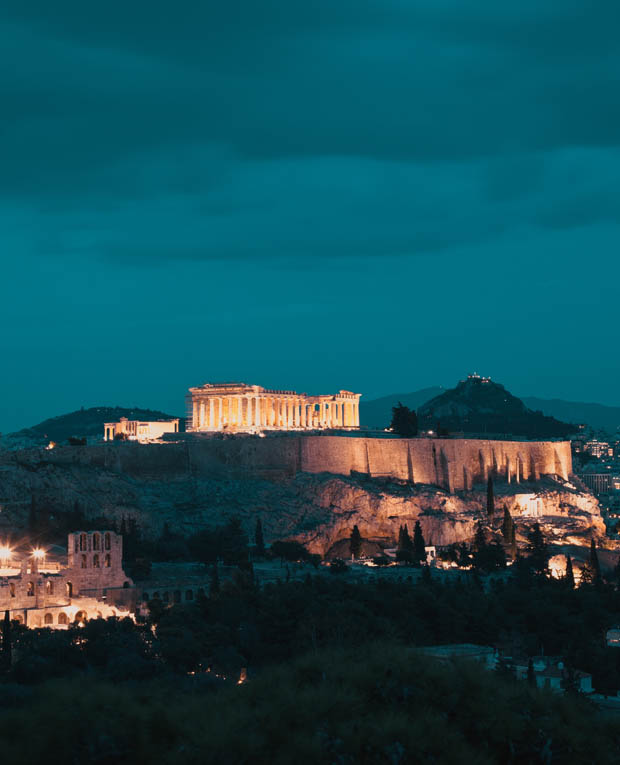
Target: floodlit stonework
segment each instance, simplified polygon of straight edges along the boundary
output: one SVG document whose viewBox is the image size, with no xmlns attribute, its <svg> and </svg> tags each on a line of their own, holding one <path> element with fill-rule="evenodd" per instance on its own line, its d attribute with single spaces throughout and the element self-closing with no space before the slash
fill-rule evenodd
<svg viewBox="0 0 620 765">
<path fill-rule="evenodd" d="M 93 618 L 130 615 L 129 596 L 133 583 L 122 570 L 122 537 L 112 531 L 76 532 L 68 535 L 68 564 L 65 569 L 55 562 L 46 562 L 43 551 L 39 551 L 19 562 L 15 561 L 7 548 L 0 550 L 0 612 L 9 611 L 10 617 L 29 627 L 42 627 L 65 628 L 71 623 Z"/>
<path fill-rule="evenodd" d="M 125 440 L 150 441 L 159 439 L 165 434 L 178 432 L 179 428 L 179 419 L 174 419 L 167 421 L 143 421 L 129 420 L 123 417 L 118 422 L 112 423 L 104 423 L 104 441 L 113 440 L 119 436 Z"/>
<path fill-rule="evenodd" d="M 257 432 L 265 430 L 312 430 L 334 428 L 354 429 L 359 427 L 359 401 L 361 394 L 341 390 L 337 394 L 312 396 L 285 390 L 270 390 L 260 386 L 241 383 L 207 383 L 201 386 L 190 388 L 187 398 L 188 409 L 186 429 L 190 432 Z"/>
</svg>

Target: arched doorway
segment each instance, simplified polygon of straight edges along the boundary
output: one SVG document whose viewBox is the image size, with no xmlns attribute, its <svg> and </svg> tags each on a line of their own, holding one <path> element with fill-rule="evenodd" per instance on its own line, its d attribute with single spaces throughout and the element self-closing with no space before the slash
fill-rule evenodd
<svg viewBox="0 0 620 765">
<path fill-rule="evenodd" d="M 87 621 L 88 617 L 86 611 L 82 610 L 79 610 L 75 615 L 74 619 L 74 623 L 78 624 L 79 623 L 84 623 Z"/>
</svg>

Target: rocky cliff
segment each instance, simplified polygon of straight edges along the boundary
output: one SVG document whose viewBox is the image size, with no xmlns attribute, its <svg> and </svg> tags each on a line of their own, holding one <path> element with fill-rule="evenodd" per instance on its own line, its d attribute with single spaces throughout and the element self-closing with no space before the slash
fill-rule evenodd
<svg viewBox="0 0 620 765">
<path fill-rule="evenodd" d="M 53 516 L 70 512 L 77 506 L 89 517 L 105 516 L 113 520 L 133 516 L 146 536 L 157 536 L 165 522 L 185 535 L 235 515 L 239 516 L 250 531 L 260 515 L 267 540 L 293 537 L 307 544 L 312 551 L 325 554 L 340 539 L 347 538 L 356 523 L 364 537 L 390 547 L 403 523 L 411 527 L 419 518 L 426 539 L 438 545 L 471 539 L 478 519 L 486 519 L 486 490 L 481 486 L 476 490 L 452 493 L 431 485 L 414 485 L 390 478 L 337 476 L 327 473 L 304 473 L 268 480 L 257 477 L 235 478 L 179 469 L 167 474 L 164 470 L 137 475 L 79 461 L 54 463 L 33 459 L 32 453 L 11 453 L 11 458 L 0 461 L 0 527 L 6 531 L 24 528 L 33 497 L 37 508 L 47 508 Z M 591 535 L 603 536 L 604 528 L 596 498 L 570 482 L 544 478 L 529 482 L 496 484 L 497 523 L 501 522 L 503 506 L 507 506 L 521 530 L 535 518 L 542 523 L 550 537 L 578 544 Z"/>
</svg>

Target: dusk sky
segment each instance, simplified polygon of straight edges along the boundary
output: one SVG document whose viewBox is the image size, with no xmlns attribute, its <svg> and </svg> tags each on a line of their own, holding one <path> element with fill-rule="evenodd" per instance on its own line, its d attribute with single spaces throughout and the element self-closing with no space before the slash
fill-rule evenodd
<svg viewBox="0 0 620 765">
<path fill-rule="evenodd" d="M 8 432 L 78 408 L 99 405 L 142 406 L 182 415 L 186 388 L 209 381 L 239 381 L 314 393 L 349 389 L 371 397 L 436 385 L 452 386 L 471 371 L 489 375 L 516 393 L 620 405 L 617 300 L 620 278 L 620 3 L 616 0 L 375 0 L 284 0 L 158 3 L 139 0 L 98 2 L 3 2 L 1 59 L 0 306 L 2 357 L 0 431 Z"/>
</svg>

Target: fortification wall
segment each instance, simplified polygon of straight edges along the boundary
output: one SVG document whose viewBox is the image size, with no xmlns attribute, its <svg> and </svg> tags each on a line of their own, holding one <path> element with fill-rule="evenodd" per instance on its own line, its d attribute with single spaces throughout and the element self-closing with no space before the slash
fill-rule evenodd
<svg viewBox="0 0 620 765">
<path fill-rule="evenodd" d="M 493 441 L 478 439 L 392 439 L 336 436 L 288 436 L 261 438 L 257 436 L 224 438 L 197 437 L 169 444 L 110 443 L 84 447 L 63 447 L 48 451 L 35 450 L 23 455 L 19 459 L 68 465 L 76 463 L 141 477 L 168 478 L 185 477 L 189 474 L 204 476 L 242 478 L 294 476 L 298 472 L 320 473 L 326 472 L 348 476 L 353 471 L 374 476 L 389 476 L 414 483 L 437 485 L 451 491 L 471 489 L 474 484 L 485 482 L 490 474 L 510 481 L 535 480 L 544 475 L 556 475 L 566 479 L 572 472 L 570 442 Z"/>
<path fill-rule="evenodd" d="M 474 483 L 485 482 L 490 474 L 505 478 L 508 482 L 541 478 L 542 475 L 557 475 L 566 480 L 572 471 L 570 442 L 495 441 L 474 439 L 387 439 L 345 438 L 322 436 L 304 438 L 302 446 L 301 471 L 317 473 L 325 471 L 346 474 L 353 470 L 376 476 L 389 476 L 417 483 L 439 485 L 451 491 L 471 489 Z"/>
</svg>

